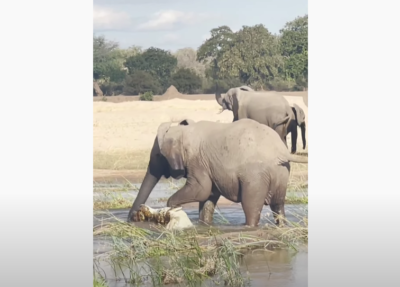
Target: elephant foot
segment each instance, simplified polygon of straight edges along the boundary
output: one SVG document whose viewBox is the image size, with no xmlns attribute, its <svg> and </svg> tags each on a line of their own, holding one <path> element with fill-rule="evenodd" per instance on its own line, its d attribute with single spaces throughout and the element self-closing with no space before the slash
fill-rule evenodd
<svg viewBox="0 0 400 287">
<path fill-rule="evenodd" d="M 133 222 L 137 222 L 140 221 L 139 212 L 137 211 L 132 211 L 134 212 L 129 212 L 127 219 L 128 224 L 129 223 Z"/>
<path fill-rule="evenodd" d="M 209 200 L 208 200 L 204 203 L 200 203 L 200 209 L 199 219 L 201 223 L 204 223 L 209 225 L 212 224 L 213 220 L 214 210 L 215 210 L 215 206 L 213 202 Z"/>
</svg>

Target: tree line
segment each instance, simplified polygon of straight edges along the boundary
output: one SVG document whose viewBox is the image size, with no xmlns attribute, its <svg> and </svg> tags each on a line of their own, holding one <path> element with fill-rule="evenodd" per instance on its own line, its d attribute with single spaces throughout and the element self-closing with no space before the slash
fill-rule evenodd
<svg viewBox="0 0 400 287">
<path fill-rule="evenodd" d="M 234 32 L 227 26 L 221 26 L 211 30 L 211 36 L 196 50 L 189 48 L 181 49 L 173 53 L 153 46 L 145 50 L 135 45 L 126 49 L 120 48 L 118 43 L 106 39 L 102 36 L 93 36 L 93 91 L 96 96 L 125 94 L 129 95 L 136 95 L 145 93 L 160 94 L 164 93 L 169 86 L 173 85 L 183 94 L 214 93 L 218 88 L 222 93 L 235 86 L 246 85 L 258 90 L 295 91 L 303 90 L 308 87 L 308 14 L 287 23 L 277 34 L 272 34 L 264 25 L 244 26 L 239 31 Z"/>
</svg>

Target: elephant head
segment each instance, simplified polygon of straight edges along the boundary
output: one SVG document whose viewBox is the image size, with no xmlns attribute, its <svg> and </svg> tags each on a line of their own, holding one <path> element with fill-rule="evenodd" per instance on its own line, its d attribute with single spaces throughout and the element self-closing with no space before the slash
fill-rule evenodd
<svg viewBox="0 0 400 287">
<path fill-rule="evenodd" d="M 229 89 L 225 95 L 221 95 L 221 93 L 217 90 L 216 94 L 215 95 L 216 100 L 218 103 L 222 108 L 221 113 L 225 110 L 228 110 L 233 111 L 238 108 L 237 101 L 237 94 L 239 90 L 253 92 L 255 91 L 251 88 L 247 86 L 239 86 L 241 87 L 237 87 Z"/>
<path fill-rule="evenodd" d="M 182 137 L 180 136 L 182 132 L 181 128 L 175 127 L 171 127 L 172 122 L 167 122 L 160 125 L 150 154 L 150 158 L 146 174 L 139 190 L 139 192 L 130 210 L 128 217 L 128 221 L 138 221 L 137 213 L 140 209 L 140 205 L 145 203 L 151 192 L 162 176 L 166 178 L 172 177 L 178 179 L 186 175 L 182 153 Z M 194 124 L 194 120 L 186 119 L 179 122 L 178 126 L 185 126 Z"/>
<path fill-rule="evenodd" d="M 305 130 L 306 132 L 305 115 L 305 114 L 302 108 L 295 104 L 293 104 L 292 110 L 293 110 L 295 117 L 297 125 L 301 128 L 302 139 L 303 143 L 303 149 L 305 149 L 306 145 Z"/>
</svg>

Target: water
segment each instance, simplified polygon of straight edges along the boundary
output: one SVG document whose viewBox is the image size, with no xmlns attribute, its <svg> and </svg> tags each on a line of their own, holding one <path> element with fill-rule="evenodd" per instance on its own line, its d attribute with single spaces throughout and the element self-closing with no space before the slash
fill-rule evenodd
<svg viewBox="0 0 400 287">
<path fill-rule="evenodd" d="M 298 287 L 307 286 L 308 260 L 308 252 L 306 246 L 296 253 L 290 250 L 277 250 L 271 251 L 255 250 L 245 255 L 242 260 L 241 265 L 241 269 L 245 275 L 248 272 L 251 281 L 250 286 L 255 287 L 267 286 Z M 243 230 L 250 231 L 258 228 L 245 228 L 243 225 L 245 221 L 244 213 L 240 204 L 217 207 L 214 217 L 213 225 L 224 232 Z M 172 195 L 174 191 L 168 183 L 158 183 L 146 203 L 155 208 L 164 207 L 166 203 L 165 199 Z M 118 210 L 111 210 L 109 214 L 94 213 L 93 224 L 95 226 L 99 225 L 103 222 L 113 221 L 114 216 L 124 221 L 127 219 L 129 209 L 122 209 Z M 285 205 L 286 217 L 293 222 L 298 222 L 305 215 L 307 215 L 307 205 Z M 94 237 L 93 242 L 94 254 L 100 254 L 108 250 L 108 245 L 105 239 L 98 237 Z M 198 207 L 191 205 L 183 208 L 193 223 L 198 226 Z M 273 218 L 269 207 L 264 205 L 260 222 L 260 226 L 267 224 L 272 224 Z M 126 190 L 117 193 L 124 197 L 133 200 L 140 186 L 136 184 Z M 111 196 L 99 191 L 94 191 L 94 200 L 109 200 Z M 111 281 L 108 282 L 110 287 L 125 287 L 132 286 L 122 281 Z M 108 276 L 114 277 L 113 271 L 106 266 L 102 266 Z M 134 223 L 145 228 L 150 228 L 149 223 Z M 96 185 L 96 189 L 107 188 L 107 186 Z M 115 185 L 114 188 L 121 189 L 121 185 Z"/>
</svg>

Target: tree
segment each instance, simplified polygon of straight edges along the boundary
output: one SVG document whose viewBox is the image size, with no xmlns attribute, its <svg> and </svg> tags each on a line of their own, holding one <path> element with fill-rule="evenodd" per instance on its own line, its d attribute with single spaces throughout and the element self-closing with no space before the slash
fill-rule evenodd
<svg viewBox="0 0 400 287">
<path fill-rule="evenodd" d="M 136 71 L 135 71 L 131 74 L 126 76 L 126 77 L 123 90 L 125 95 L 134 95 L 141 94 L 147 92 L 159 93 L 161 88 L 160 89 L 160 84 L 158 82 L 150 73 L 143 71 L 138 70 Z"/>
<path fill-rule="evenodd" d="M 197 92 L 202 86 L 202 80 L 193 70 L 184 68 L 180 68 L 172 76 L 171 82 L 178 90 L 179 91 L 183 93 L 190 94 Z"/>
<path fill-rule="evenodd" d="M 199 48 L 197 52 L 197 60 L 202 63 L 206 64 L 208 67 L 206 74 L 206 76 L 213 79 L 217 79 L 222 78 L 227 75 L 221 75 L 220 71 L 219 62 L 222 55 L 232 47 L 235 37 L 235 33 L 227 26 L 221 26 L 210 30 L 211 37 L 204 42 Z"/>
<path fill-rule="evenodd" d="M 270 33 L 262 24 L 251 27 L 245 26 L 237 32 L 229 50 L 224 51 L 219 60 L 218 66 L 219 66 L 221 75 L 227 75 L 240 78 L 241 82 L 254 87 L 262 87 L 269 81 L 278 76 L 279 69 L 283 64 L 282 58 L 280 54 L 278 38 Z"/>
<path fill-rule="evenodd" d="M 122 64 L 120 60 L 120 52 L 118 43 L 111 41 L 106 40 L 103 36 L 93 36 L 93 70 L 94 90 L 97 95 L 102 95 L 102 92 L 99 86 L 99 82 L 101 84 L 108 81 L 115 82 L 122 82 L 126 74 L 123 68 Z"/>
<path fill-rule="evenodd" d="M 177 64 L 177 60 L 170 52 L 157 48 L 151 47 L 141 54 L 140 54 L 127 58 L 125 65 L 128 69 L 131 75 L 137 71 L 144 71 L 152 75 L 154 79 L 158 81 L 164 92 L 169 86 L 172 73 L 175 71 Z"/>
<path fill-rule="evenodd" d="M 211 37 L 204 42 L 198 49 L 197 54 L 197 61 L 198 61 L 206 65 L 205 76 L 206 78 L 203 84 L 203 92 L 210 93 L 210 92 L 215 93 L 218 85 L 218 91 L 225 92 L 233 86 L 239 85 L 240 81 L 238 77 L 231 76 L 230 74 L 221 72 L 220 65 L 221 58 L 223 54 L 231 49 L 234 44 L 236 34 L 228 26 L 224 25 L 213 29 L 210 31 Z"/>
<path fill-rule="evenodd" d="M 302 82 L 306 87 L 308 83 L 308 14 L 302 17 L 298 17 L 294 20 L 285 24 L 284 28 L 280 30 L 281 35 L 280 39 L 281 53 L 285 59 L 283 73 L 286 79 L 293 79 L 298 82 Z"/>
<path fill-rule="evenodd" d="M 205 75 L 205 71 L 206 67 L 204 63 L 201 63 L 196 60 L 197 58 L 197 51 L 191 48 L 182 48 L 184 49 L 179 49 L 174 55 L 177 59 L 177 68 L 184 68 L 193 70 L 196 74 L 202 77 L 206 76 Z"/>
</svg>

